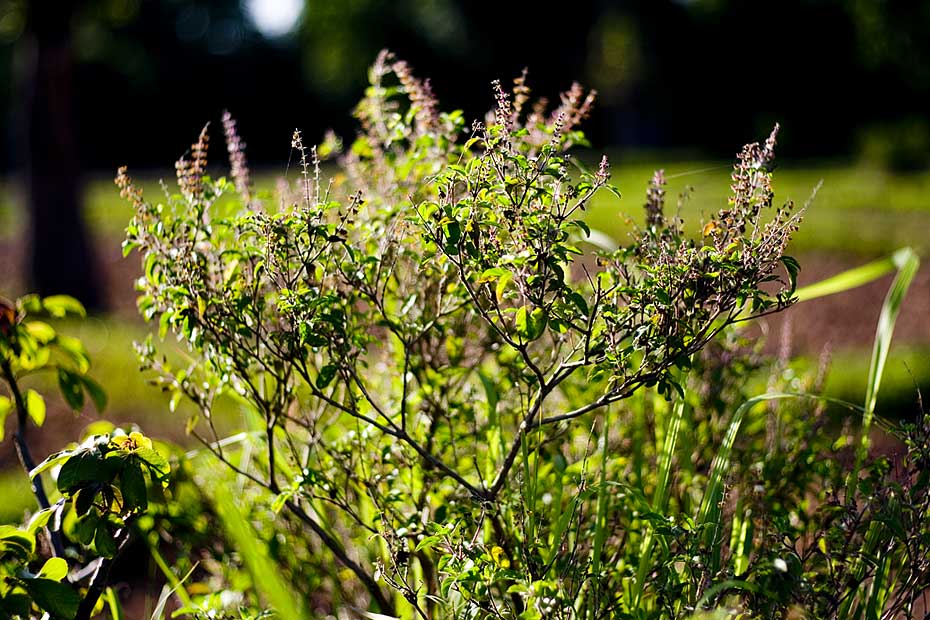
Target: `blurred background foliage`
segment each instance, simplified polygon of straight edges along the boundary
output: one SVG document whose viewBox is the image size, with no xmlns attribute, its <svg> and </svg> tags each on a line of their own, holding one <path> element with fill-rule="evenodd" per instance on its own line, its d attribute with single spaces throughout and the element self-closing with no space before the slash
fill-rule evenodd
<svg viewBox="0 0 930 620">
<path fill-rule="evenodd" d="M 930 38 L 930 3 L 918 0 L 790 0 L 746 3 L 731 0 L 581 1 L 550 9 L 525 3 L 440 0 L 305 0 L 94 0 L 52 3 L 5 0 L 0 6 L 0 130 L 4 138 L 0 168 L 9 171 L 21 164 L 18 137 L 24 67 L 35 48 L 28 21 L 50 19 L 38 13 L 69 13 L 78 150 L 84 170 L 111 169 L 117 165 L 164 166 L 205 122 L 227 107 L 238 118 L 254 161 L 270 163 L 286 160 L 289 134 L 298 125 L 314 140 L 329 126 L 346 133 L 352 126 L 348 112 L 364 88 L 367 67 L 381 48 L 390 48 L 430 79 L 440 100 L 462 107 L 469 118 L 482 114 L 492 102 L 487 84 L 496 77 L 506 80 L 528 67 L 536 93 L 554 97 L 574 78 L 600 91 L 600 103 L 587 131 L 597 147 L 702 149 L 706 155 L 727 157 L 749 136 L 763 135 L 776 119 L 784 125 L 782 151 L 786 157 L 867 155 L 902 168 L 925 167 L 930 138 Z"/>
</svg>

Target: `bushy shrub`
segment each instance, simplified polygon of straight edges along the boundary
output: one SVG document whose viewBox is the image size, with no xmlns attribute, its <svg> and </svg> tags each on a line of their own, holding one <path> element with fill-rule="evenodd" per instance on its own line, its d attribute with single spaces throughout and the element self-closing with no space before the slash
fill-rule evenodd
<svg viewBox="0 0 930 620">
<path fill-rule="evenodd" d="M 744 386 L 758 360 L 735 350 L 735 325 L 791 305 L 798 264 L 783 252 L 800 219 L 790 205 L 775 206 L 772 176 L 776 129 L 763 144 L 749 144 L 737 155 L 730 202 L 690 236 L 666 207 L 663 173 L 652 178 L 635 241 L 612 251 L 594 248 L 582 215 L 597 191 L 614 192 L 606 157 L 590 171 L 567 152 L 585 139 L 579 128 L 594 99 L 575 84 L 550 112 L 543 101 L 532 102 L 524 74 L 509 92 L 494 83 L 495 106 L 486 119 L 467 126 L 460 112 L 442 113 L 426 82 L 385 52 L 373 65 L 370 87 L 356 111 L 362 129 L 327 182 L 320 161 L 339 147 L 336 139 L 308 149 L 297 132 L 291 143 L 301 169 L 297 182 L 282 187 L 276 202 L 254 191 L 234 121 L 223 118 L 231 178 L 209 176 L 207 128 L 177 166 L 178 189 L 150 202 L 122 168 L 116 181 L 135 210 L 124 247 L 142 258 L 139 312 L 183 343 L 185 363 L 170 363 L 152 340 L 139 346 L 144 366 L 162 387 L 196 406 L 187 428 L 217 459 L 249 484 L 239 499 L 238 534 L 254 526 L 265 550 L 254 554 L 253 585 L 261 591 L 258 566 L 270 559 L 309 615 L 356 607 L 404 617 L 523 618 L 675 618 L 711 607 L 744 609 L 754 615 L 782 614 L 794 606 L 817 610 L 833 580 L 836 561 L 854 562 L 855 588 L 875 576 L 865 563 L 811 540 L 804 558 L 786 548 L 819 532 L 799 515 L 827 509 L 826 486 L 837 475 L 798 476 L 790 470 L 802 456 L 815 471 L 825 446 L 800 442 L 768 455 L 770 431 Z M 231 442 L 216 429 L 220 409 L 234 406 L 243 410 L 244 432 Z M 801 412 L 787 420 L 811 442 L 816 429 Z"/>
</svg>

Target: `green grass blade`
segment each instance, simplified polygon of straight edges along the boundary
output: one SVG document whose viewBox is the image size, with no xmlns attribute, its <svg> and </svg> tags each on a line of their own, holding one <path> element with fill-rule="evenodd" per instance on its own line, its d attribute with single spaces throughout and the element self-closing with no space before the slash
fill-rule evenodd
<svg viewBox="0 0 930 620">
<path fill-rule="evenodd" d="M 685 405 L 685 399 L 681 398 L 674 404 L 672 413 L 668 421 L 668 428 L 665 433 L 659 457 L 659 472 L 652 504 L 653 511 L 660 514 L 664 513 L 668 500 L 672 466 Z M 641 602 L 645 587 L 646 576 L 652 564 L 652 553 L 655 542 L 655 530 L 649 526 L 644 536 L 640 551 L 640 557 L 636 580 L 634 586 L 632 608 L 637 609 Z"/>
<path fill-rule="evenodd" d="M 205 489 L 215 504 L 218 517 L 226 534 L 239 552 L 252 578 L 255 589 L 277 613 L 278 617 L 285 619 L 306 617 L 300 602 L 293 594 L 290 585 L 281 577 L 279 568 L 269 558 L 252 526 L 240 511 L 230 491 L 221 483 Z"/>
<path fill-rule="evenodd" d="M 720 567 L 720 554 L 722 530 L 723 530 L 721 504 L 723 497 L 726 477 L 730 468 L 730 456 L 741 427 L 745 414 L 755 406 L 766 401 L 787 398 L 796 398 L 797 394 L 775 393 L 767 393 L 747 400 L 735 412 L 719 449 L 712 463 L 711 473 L 707 488 L 703 497 L 696 525 L 703 530 L 703 536 L 706 547 L 712 550 L 711 569 L 715 573 Z"/>
<path fill-rule="evenodd" d="M 596 584 L 598 583 L 601 566 L 601 556 L 607 535 L 607 467 L 609 456 L 609 427 L 607 423 L 607 413 L 605 412 L 602 427 L 602 455 L 601 462 L 600 483 L 598 491 L 594 540 L 593 544 L 590 580 L 592 584 L 589 596 L 588 617 L 592 617 L 598 607 L 596 598 L 600 596 L 600 591 Z"/>
<path fill-rule="evenodd" d="M 105 591 L 104 598 L 106 607 L 110 615 L 110 620 L 125 620 L 125 615 L 116 593 L 111 587 L 107 587 Z"/>
<path fill-rule="evenodd" d="M 880 278 L 892 272 L 896 269 L 895 257 L 902 251 L 911 251 L 908 247 L 892 255 L 840 273 L 820 281 L 800 288 L 796 291 L 795 296 L 800 302 L 807 301 L 843 292 L 862 286 Z"/>
<path fill-rule="evenodd" d="M 685 399 L 681 397 L 674 405 L 671 418 L 669 420 L 668 430 L 666 431 L 659 460 L 659 474 L 653 500 L 653 508 L 658 512 L 663 512 L 668 502 L 672 467 L 675 452 L 684 411 Z"/>
<path fill-rule="evenodd" d="M 854 468 L 847 479 L 847 501 L 853 501 L 861 469 L 866 457 L 870 443 L 870 432 L 885 364 L 887 360 L 895 324 L 906 294 L 919 267 L 919 259 L 913 251 L 906 249 L 898 252 L 894 255 L 895 262 L 898 272 L 887 294 L 881 310 L 874 341 L 862 418 L 861 437 L 857 448 Z M 840 613 L 849 615 L 851 605 L 859 598 L 852 592 L 840 608 Z M 877 535 L 871 528 L 865 544 L 866 551 L 872 551 L 873 540 Z M 861 578 L 865 570 L 864 562 L 860 559 L 854 570 L 856 577 Z M 875 602 L 870 590 L 864 594 L 868 605 L 874 606 Z"/>
<path fill-rule="evenodd" d="M 183 579 L 178 579 L 173 570 L 158 550 L 157 538 L 153 541 L 147 537 L 146 540 L 150 554 L 157 566 L 165 577 L 168 584 L 171 588 L 171 592 L 177 596 L 184 607 L 193 607 L 193 603 L 182 583 L 187 576 Z"/>
<path fill-rule="evenodd" d="M 867 442 L 868 432 L 874 412 L 878 393 L 893 334 L 895 324 L 906 294 L 919 267 L 919 259 L 912 250 L 906 249 L 896 253 L 894 257 L 898 272 L 886 296 L 878 322 L 871 360 L 864 407 L 865 411 L 863 419 L 863 441 L 859 451 L 864 451 L 868 446 Z"/>
</svg>

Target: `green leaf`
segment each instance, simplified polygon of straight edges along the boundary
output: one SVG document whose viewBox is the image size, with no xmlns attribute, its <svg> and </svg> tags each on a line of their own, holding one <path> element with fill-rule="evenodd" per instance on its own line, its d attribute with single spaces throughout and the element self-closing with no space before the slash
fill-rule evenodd
<svg viewBox="0 0 930 620">
<path fill-rule="evenodd" d="M 69 314 L 82 318 L 86 316 L 86 312 L 82 304 L 74 298 L 66 295 L 53 295 L 42 299 L 42 304 L 46 312 L 56 318 L 63 318 Z"/>
<path fill-rule="evenodd" d="M 75 540 L 88 547 L 93 541 L 96 534 L 97 524 L 100 519 L 96 511 L 92 511 L 80 518 L 74 523 L 72 535 Z"/>
<path fill-rule="evenodd" d="M 55 581 L 60 581 L 66 577 L 69 571 L 68 563 L 65 559 L 58 557 L 53 557 L 47 560 L 36 576 L 38 578 L 49 579 Z"/>
<path fill-rule="evenodd" d="M 68 406 L 75 412 L 79 412 L 83 409 L 84 403 L 84 393 L 83 386 L 77 374 L 64 368 L 58 368 L 58 382 L 60 390 Z"/>
<path fill-rule="evenodd" d="M 512 273 L 508 272 L 497 280 L 497 284 L 495 288 L 495 294 L 498 301 L 501 301 L 507 286 L 512 279 Z"/>
<path fill-rule="evenodd" d="M 57 481 L 58 489 L 63 493 L 69 493 L 91 482 L 110 483 L 115 476 L 118 463 L 111 464 L 108 460 L 87 452 L 83 452 L 67 460 L 61 468 Z"/>
<path fill-rule="evenodd" d="M 56 338 L 56 334 L 55 329 L 43 321 L 31 321 L 24 326 L 28 334 L 41 344 L 47 344 Z"/>
<path fill-rule="evenodd" d="M 81 600 L 79 594 L 67 584 L 45 578 L 36 578 L 32 579 L 25 579 L 20 582 L 38 606 L 49 613 L 53 618 L 72 619 L 76 614 Z"/>
<path fill-rule="evenodd" d="M 106 408 L 108 400 L 106 393 L 98 383 L 85 375 L 76 375 L 78 379 L 82 384 L 87 393 L 94 405 L 98 413 L 102 413 Z"/>
<path fill-rule="evenodd" d="M 86 373 L 90 366 L 90 362 L 88 354 L 82 343 L 79 339 L 58 334 L 53 342 L 66 354 L 71 358 L 80 373 Z"/>
<path fill-rule="evenodd" d="M 461 226 L 458 221 L 452 220 L 443 226 L 443 231 L 446 237 L 445 248 L 446 253 L 453 255 L 458 255 L 458 244 L 461 238 Z"/>
<path fill-rule="evenodd" d="M 112 533 L 105 519 L 100 519 L 97 523 L 96 533 L 94 537 L 94 547 L 97 553 L 102 556 L 108 558 L 116 557 L 118 549 Z"/>
<path fill-rule="evenodd" d="M 12 401 L 8 398 L 0 395 L 0 442 L 2 442 L 4 438 L 5 419 L 13 408 Z"/>
<path fill-rule="evenodd" d="M 573 291 L 569 296 L 571 300 L 574 304 L 586 318 L 589 314 L 589 308 L 587 302 L 583 296 L 579 293 L 577 291 Z"/>
<path fill-rule="evenodd" d="M 25 402 L 28 416 L 32 419 L 37 426 L 41 427 L 44 423 L 46 416 L 46 405 L 43 397 L 30 388 L 25 395 Z"/>
<path fill-rule="evenodd" d="M 20 617 L 25 618 L 29 617 L 30 612 L 32 605 L 32 601 L 30 597 L 27 593 L 20 591 L 10 591 L 0 599 L 0 612 L 4 612 L 9 615 L 4 617 Z"/>
<path fill-rule="evenodd" d="M 23 558 L 25 558 L 34 553 L 36 541 L 34 535 L 27 531 L 8 525 L 0 525 L 0 550 L 10 551 Z"/>
<path fill-rule="evenodd" d="M 336 365 L 332 364 L 329 364 L 322 367 L 319 372 L 316 383 L 319 389 L 324 389 L 330 384 L 335 377 L 338 369 Z"/>
<path fill-rule="evenodd" d="M 149 467 L 153 479 L 163 484 L 167 484 L 167 478 L 170 473 L 170 465 L 167 459 L 159 452 L 152 448 L 141 448 L 134 453 L 136 457 L 145 462 Z"/>
<path fill-rule="evenodd" d="M 49 521 L 59 507 L 58 505 L 53 505 L 52 507 L 41 510 L 33 515 L 26 526 L 28 531 L 33 535 L 41 529 L 47 526 Z"/>
<path fill-rule="evenodd" d="M 784 265 L 789 277 L 789 295 L 793 295 L 797 286 L 797 277 L 800 270 L 800 265 L 797 260 L 790 256 L 784 255 L 780 259 L 783 264 Z"/>
<path fill-rule="evenodd" d="M 515 321 L 516 332 L 526 341 L 531 341 L 536 339 L 542 335 L 546 325 L 546 316 L 545 311 L 541 308 L 536 308 L 528 313 L 527 308 L 524 306 L 517 310 Z"/>
<path fill-rule="evenodd" d="M 30 479 L 34 478 L 41 473 L 66 461 L 75 453 L 70 450 L 64 450 L 50 455 L 33 469 L 29 473 Z"/>
<path fill-rule="evenodd" d="M 99 485 L 92 485 L 92 486 L 80 488 L 72 497 L 73 506 L 76 514 L 81 517 L 89 513 L 94 504 L 94 501 L 99 490 Z"/>
<path fill-rule="evenodd" d="M 500 267 L 496 267 L 487 269 L 480 274 L 478 282 L 481 283 L 493 281 L 505 276 L 509 275 L 510 272 Z"/>
<path fill-rule="evenodd" d="M 125 511 L 145 511 L 148 506 L 145 480 L 141 468 L 138 464 L 130 462 L 123 469 L 120 475 L 120 488 L 123 498 Z"/>
<path fill-rule="evenodd" d="M 515 327 L 518 334 L 524 337 L 527 331 L 528 315 L 526 306 L 523 306 L 516 310 L 515 321 Z"/>
<path fill-rule="evenodd" d="M 591 230 L 587 223 L 582 220 L 573 220 L 573 224 L 583 232 L 585 238 L 589 238 L 591 235 Z"/>
</svg>

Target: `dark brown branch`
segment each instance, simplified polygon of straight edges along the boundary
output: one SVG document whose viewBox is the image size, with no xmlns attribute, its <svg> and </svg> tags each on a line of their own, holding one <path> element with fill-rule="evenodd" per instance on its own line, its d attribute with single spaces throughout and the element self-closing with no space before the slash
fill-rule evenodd
<svg viewBox="0 0 930 620">
<path fill-rule="evenodd" d="M 352 571 L 362 583 L 378 606 L 380 612 L 392 616 L 396 615 L 393 604 L 383 592 L 373 577 L 360 565 L 349 557 L 340 543 L 327 533 L 321 524 L 303 510 L 299 505 L 292 501 L 288 501 L 284 504 L 294 515 L 311 528 L 314 532 L 341 563 Z"/>
<path fill-rule="evenodd" d="M 17 411 L 17 429 L 14 435 L 14 441 L 18 457 L 28 477 L 36 465 L 28 446 L 26 439 L 28 424 L 28 411 L 23 397 L 8 359 L 2 361 L 2 369 L 4 377 L 14 398 Z M 30 477 L 31 489 L 41 509 L 48 509 L 50 505 L 41 476 Z M 54 555 L 60 557 L 64 556 L 64 549 L 60 533 L 47 528 Z"/>
<path fill-rule="evenodd" d="M 93 574 L 88 590 L 80 604 L 74 620 L 89 620 L 97 602 L 107 586 L 109 575 L 113 564 L 128 544 L 131 538 L 130 531 L 127 526 L 116 535 L 122 534 L 122 539 L 118 545 L 117 552 L 113 558 L 102 558 Z"/>
</svg>

